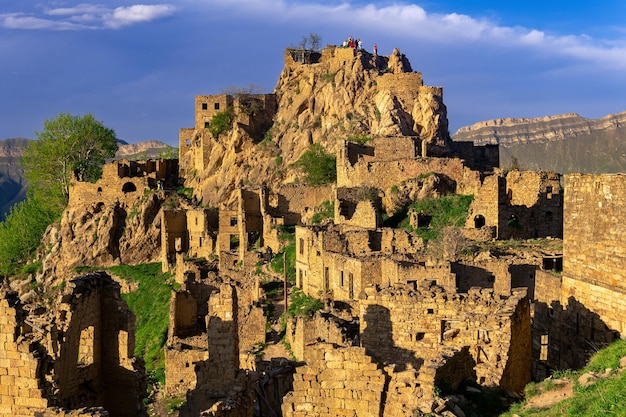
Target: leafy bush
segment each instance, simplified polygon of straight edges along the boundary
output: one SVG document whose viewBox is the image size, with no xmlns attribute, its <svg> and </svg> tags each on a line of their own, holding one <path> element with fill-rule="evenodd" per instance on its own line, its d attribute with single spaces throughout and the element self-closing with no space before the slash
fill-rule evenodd
<svg viewBox="0 0 626 417">
<path fill-rule="evenodd" d="M 334 218 L 334 201 L 326 200 L 319 206 L 321 210 L 314 214 L 311 220 L 311 224 L 319 224 L 325 219 L 330 218 Z"/>
<path fill-rule="evenodd" d="M 316 311 L 321 310 L 325 305 L 319 300 L 306 294 L 296 287 L 293 290 L 290 296 L 290 302 L 288 308 L 288 313 L 290 316 L 303 317 L 313 315 Z"/>
<path fill-rule="evenodd" d="M 183 186 L 177 188 L 177 194 L 185 197 L 190 200 L 194 197 L 193 196 L 194 189 L 189 187 L 181 187 Z"/>
<path fill-rule="evenodd" d="M 358 134 L 349 136 L 347 140 L 350 141 L 354 142 L 358 144 L 362 145 L 369 141 L 373 139 L 372 137 L 368 135 L 363 133 L 364 134 Z"/>
<path fill-rule="evenodd" d="M 308 150 L 304 152 L 298 161 L 293 165 L 305 174 L 303 180 L 307 185 L 315 186 L 332 183 L 336 181 L 336 158 L 333 154 L 329 153 L 319 144 L 313 144 Z"/>
<path fill-rule="evenodd" d="M 228 107 L 228 108 L 222 111 L 215 114 L 209 122 L 209 126 L 208 128 L 214 138 L 218 138 L 220 134 L 230 130 L 232 128 L 232 124 L 234 116 L 234 110 L 232 107 Z"/>
</svg>

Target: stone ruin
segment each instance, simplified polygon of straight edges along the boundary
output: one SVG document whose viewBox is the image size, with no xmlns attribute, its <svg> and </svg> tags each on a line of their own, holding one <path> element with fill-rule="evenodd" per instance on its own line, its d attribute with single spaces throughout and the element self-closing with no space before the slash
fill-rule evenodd
<svg viewBox="0 0 626 417">
<path fill-rule="evenodd" d="M 15 293 L 3 290 L 0 302 L 0 315 L 2 348 L 0 356 L 0 415 L 13 416 L 108 416 L 136 416 L 146 414 L 142 401 L 146 394 L 145 373 L 142 360 L 134 357 L 134 316 L 120 296 L 120 287 L 106 273 L 91 273 L 69 281 L 64 290 L 51 303 L 52 308 L 29 304 L 22 304 Z"/>
<path fill-rule="evenodd" d="M 166 352 L 166 395 L 186 397 L 180 416 L 250 416 L 256 413 L 296 416 L 405 416 L 436 411 L 435 388 L 446 394 L 469 383 L 519 393 L 530 379 L 543 379 L 557 369 L 582 366 L 590 354 L 589 345 L 603 346 L 623 334 L 626 307 L 622 279 L 625 267 L 619 211 L 624 207 L 625 176 L 568 175 L 563 179 L 556 173 L 497 170 L 497 148 L 450 142 L 443 132 L 402 119 L 400 132 L 359 143 L 343 140 L 337 151 L 337 186 L 310 187 L 299 185 L 237 189 L 233 204 L 211 209 L 188 203 L 184 209 L 161 210 L 160 221 L 162 270 L 174 270 L 179 289 L 172 292 Z M 0 303 L 4 349 L 0 353 L 0 415 L 141 415 L 146 382 L 140 361 L 132 357 L 134 318 L 119 297 L 119 287 L 104 274 L 90 274 L 69 282 L 54 313 L 23 304 L 6 290 Z M 541 259 L 517 259 L 484 252 L 471 261 L 421 256 L 424 243 L 415 233 L 383 227 L 382 210 L 393 187 L 434 173 L 455 193 L 474 196 L 463 234 L 474 240 L 563 238 L 564 253 L 548 253 Z M 224 96 L 196 96 L 196 127 L 181 130 L 181 162 L 115 162 L 105 167 L 105 177 L 97 184 L 74 183 L 70 200 L 77 204 L 103 200 L 130 205 L 143 190 L 155 189 L 158 180 L 174 181 L 178 170 L 183 177 L 207 166 L 212 138 L 207 123 L 226 107 L 237 106 L 239 126 L 257 134 L 270 126 L 277 104 L 275 95 Z M 264 362 L 252 353 L 265 339 L 266 319 L 258 280 L 252 274 L 262 250 L 282 251 L 278 228 L 295 225 L 297 287 L 326 303 L 324 311 L 287 323 L 286 337 L 298 362 L 277 358 Z M 442 89 L 423 86 L 420 73 L 391 72 L 380 77 L 378 87 L 393 90 L 402 102 L 422 91 L 442 99 Z M 357 57 L 352 49 L 326 48 L 321 54 L 304 56 L 287 50 L 285 68 L 322 64 L 336 70 Z M 324 202 L 334 202 L 333 221 L 311 226 L 311 214 Z M 389 61 L 393 68 L 404 62 L 398 53 Z M 421 223 L 420 213 L 413 213 L 415 225 Z M 193 258 L 219 259 L 202 263 Z"/>
</svg>

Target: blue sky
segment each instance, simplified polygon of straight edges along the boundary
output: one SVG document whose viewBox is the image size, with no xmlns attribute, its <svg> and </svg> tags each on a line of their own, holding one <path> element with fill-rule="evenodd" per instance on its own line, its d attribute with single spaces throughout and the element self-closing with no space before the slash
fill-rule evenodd
<svg viewBox="0 0 626 417">
<path fill-rule="evenodd" d="M 254 86 L 271 93 L 282 69 L 284 48 L 298 44 L 301 38 L 315 32 L 322 37 L 322 45 L 339 44 L 349 35 L 360 38 L 368 51 L 377 42 L 380 54 L 387 55 L 396 46 L 408 57 L 414 70 L 422 72 L 425 84 L 443 87 L 451 135 L 460 127 L 480 121 L 504 117 L 535 117 L 573 112 L 592 119 L 626 110 L 626 1 L 606 0 L 596 7 L 589 1 L 469 1 L 465 0 L 425 1 L 198 0 L 132 2 L 124 0 L 94 2 L 57 0 L 0 0 L 0 139 L 14 137 L 34 138 L 45 120 L 65 111 L 74 114 L 90 113 L 116 132 L 119 138 L 132 143 L 153 138 L 176 146 L 179 128 L 194 126 L 194 95 L 219 94 L 226 88 Z"/>
</svg>

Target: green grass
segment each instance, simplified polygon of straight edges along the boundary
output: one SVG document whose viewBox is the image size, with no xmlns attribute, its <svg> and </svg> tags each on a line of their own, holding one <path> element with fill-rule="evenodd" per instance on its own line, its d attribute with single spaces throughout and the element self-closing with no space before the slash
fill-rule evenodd
<svg viewBox="0 0 626 417">
<path fill-rule="evenodd" d="M 385 226 L 403 228 L 412 231 L 408 215 L 409 208 L 413 208 L 416 212 L 428 214 L 432 218 L 428 227 L 420 227 L 414 230 L 417 234 L 425 240 L 435 240 L 444 227 L 451 226 L 460 227 L 464 225 L 473 196 L 454 195 L 444 196 L 445 197 L 427 199 L 412 203 L 393 216 L 384 220 Z"/>
<path fill-rule="evenodd" d="M 295 272 L 296 249 L 295 240 L 286 246 L 283 251 L 275 255 L 270 264 L 271 268 L 275 273 L 284 274 L 284 265 L 283 254 L 287 253 L 286 254 L 287 278 L 290 283 L 295 283 L 296 271 Z"/>
<path fill-rule="evenodd" d="M 166 341 L 169 322 L 169 311 L 171 288 L 171 273 L 161 273 L 161 263 L 150 263 L 131 266 L 127 264 L 108 268 L 112 273 L 126 280 L 139 283 L 137 290 L 121 296 L 123 297 L 136 317 L 136 335 L 135 356 L 144 358 L 146 365 L 146 370 L 150 377 L 160 383 L 164 383 L 165 379 L 164 366 L 164 352 L 163 348 Z"/>
<path fill-rule="evenodd" d="M 311 224 L 319 224 L 325 219 L 330 218 L 334 218 L 334 201 L 327 200 L 322 202 L 320 206 L 321 210 L 312 216 L 311 220 Z"/>
<path fill-rule="evenodd" d="M 290 316 L 294 316 L 303 317 L 313 315 L 317 311 L 322 309 L 324 305 L 321 301 L 304 293 L 299 288 L 294 288 L 290 296 L 290 300 L 288 308 L 288 312 Z"/>
<path fill-rule="evenodd" d="M 596 382 L 585 388 L 576 383 L 579 376 L 589 372 L 603 373 L 609 368 L 616 370 L 619 366 L 619 360 L 626 355 L 626 340 L 619 340 L 596 353 L 591 359 L 586 367 L 577 371 L 568 370 L 555 373 L 554 378 L 568 378 L 574 382 L 574 396 L 545 409 L 530 409 L 522 410 L 525 403 L 516 404 L 506 413 L 502 414 L 501 417 L 511 417 L 515 415 L 522 417 L 550 417 L 563 416 L 567 417 L 626 416 L 626 372 L 615 373 L 608 377 L 599 378 Z M 540 383 L 531 383 L 526 389 L 527 399 L 539 393 L 550 390 L 555 383 L 551 380 L 547 380 Z"/>
</svg>

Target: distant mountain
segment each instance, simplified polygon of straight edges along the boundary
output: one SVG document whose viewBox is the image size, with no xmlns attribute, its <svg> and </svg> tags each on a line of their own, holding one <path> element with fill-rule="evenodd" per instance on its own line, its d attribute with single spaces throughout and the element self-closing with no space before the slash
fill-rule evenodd
<svg viewBox="0 0 626 417">
<path fill-rule="evenodd" d="M 129 144 L 120 140 L 115 159 L 142 159 L 162 157 L 172 157 L 177 158 L 178 154 L 177 149 L 170 146 L 160 141 L 153 140 L 145 141 L 134 144 Z"/>
<path fill-rule="evenodd" d="M 26 197 L 26 192 L 27 186 L 20 160 L 24 149 L 30 141 L 30 139 L 20 138 L 12 138 L 10 139 L 0 140 L 0 221 L 4 220 L 5 215 L 10 211 L 11 206 L 22 200 Z M 162 142 L 158 141 L 146 141 L 135 144 L 129 144 L 121 139 L 118 143 L 119 147 L 115 158 L 122 159 L 136 159 L 155 158 L 160 156 L 169 157 L 170 155 L 177 158 L 177 150 Z"/>
<path fill-rule="evenodd" d="M 626 111 L 596 119 L 587 119 L 574 113 L 538 118 L 517 118 L 499 119 L 481 122 L 459 129 L 453 136 L 453 141 L 473 141 L 476 145 L 493 144 L 500 144 L 500 167 L 506 168 L 511 166 L 512 158 L 516 158 L 521 169 L 554 171 L 561 173 L 607 173 L 626 172 Z"/>
<path fill-rule="evenodd" d="M 0 220 L 3 220 L 5 215 L 8 213 L 12 205 L 24 199 L 26 194 L 26 182 L 24 178 L 24 173 L 20 161 L 23 150 L 30 140 L 23 138 L 11 138 L 13 139 L 0 140 Z"/>
</svg>

